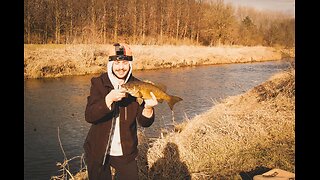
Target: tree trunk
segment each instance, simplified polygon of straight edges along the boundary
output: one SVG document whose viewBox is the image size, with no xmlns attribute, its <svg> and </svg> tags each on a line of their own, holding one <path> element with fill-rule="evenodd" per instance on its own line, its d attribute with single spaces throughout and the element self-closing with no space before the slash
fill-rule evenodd
<svg viewBox="0 0 320 180">
<path fill-rule="evenodd" d="M 137 2 L 137 0 L 134 0 L 134 7 L 133 12 L 134 10 L 133 14 L 134 18 L 133 16 L 133 38 L 134 42 L 136 41 L 137 37 L 137 31 L 138 21 L 137 12 L 138 14 L 137 5 L 138 7 Z"/>
<path fill-rule="evenodd" d="M 92 36 L 91 36 L 92 38 L 90 42 L 96 43 L 97 42 L 96 31 L 96 22 L 95 7 L 95 0 L 91 0 L 91 28 Z"/>
<path fill-rule="evenodd" d="M 177 19 L 176 30 L 176 38 L 178 41 L 179 37 L 179 31 L 180 21 L 181 20 Z"/>
<path fill-rule="evenodd" d="M 145 41 L 145 37 L 146 25 L 146 6 L 145 8 L 146 4 L 145 6 L 146 1 L 143 2 L 143 7 L 142 11 L 143 15 L 142 20 L 142 37 L 143 43 Z"/>
<path fill-rule="evenodd" d="M 115 11 L 115 18 L 114 33 L 114 41 L 116 41 L 117 43 L 118 39 L 118 18 L 119 4 L 119 0 L 116 0 Z"/>
<path fill-rule="evenodd" d="M 103 16 L 102 20 L 103 18 L 102 22 L 103 20 L 102 25 L 103 41 L 104 44 L 106 44 L 107 38 L 107 3 L 108 2 L 104 1 L 103 6 Z"/>
<path fill-rule="evenodd" d="M 27 25 L 26 29 L 27 33 L 27 43 L 30 44 L 31 42 L 31 17 L 29 13 L 28 12 L 27 19 Z"/>
<path fill-rule="evenodd" d="M 60 12 L 59 7 L 58 0 L 55 0 L 55 42 L 56 44 L 60 44 L 60 32 L 61 34 L 60 29 Z"/>
</svg>

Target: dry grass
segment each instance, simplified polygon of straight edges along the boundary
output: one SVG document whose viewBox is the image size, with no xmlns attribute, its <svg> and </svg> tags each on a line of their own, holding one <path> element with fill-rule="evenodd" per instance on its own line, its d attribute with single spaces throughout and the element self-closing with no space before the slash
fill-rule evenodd
<svg viewBox="0 0 320 180">
<path fill-rule="evenodd" d="M 252 171 L 257 167 L 277 168 L 292 172 L 295 172 L 295 91 L 295 72 L 293 68 L 292 69 L 275 75 L 267 81 L 243 94 L 226 98 L 222 102 L 217 104 L 210 110 L 180 124 L 176 125 L 175 131 L 168 134 L 163 138 L 158 139 L 151 141 L 145 136 L 143 132 L 139 132 L 139 143 L 138 147 L 140 152 L 138 159 L 139 173 L 140 180 L 159 179 L 196 179 L 241 179 L 239 173 Z"/>
<path fill-rule="evenodd" d="M 132 45 L 131 48 L 132 48 L 134 57 L 133 66 L 135 70 L 152 69 L 202 65 L 211 64 L 240 63 L 272 60 L 278 60 L 289 55 L 288 50 L 279 47 L 275 48 L 259 46 L 252 47 L 238 46 L 222 46 L 216 47 L 194 46 L 188 46 L 184 45 L 178 46 L 174 46 L 166 45 L 162 46 L 150 45 L 146 46 L 142 45 Z M 70 45 L 57 45 L 53 44 L 43 45 L 26 44 L 24 47 L 24 78 L 58 77 L 72 75 L 80 75 L 100 73 L 106 71 L 106 67 L 108 59 L 108 48 L 114 48 L 110 44 L 102 45 L 92 45 L 88 44 Z M 294 53 L 290 54 L 294 57 Z"/>
<path fill-rule="evenodd" d="M 64 156 L 64 160 L 63 163 L 59 162 L 56 163 L 56 165 L 61 173 L 60 175 L 52 176 L 51 176 L 50 180 L 63 180 L 67 179 L 78 180 L 86 180 L 88 176 L 87 174 L 86 167 L 84 160 L 84 153 L 80 156 L 76 156 L 70 159 L 68 159 L 66 155 L 60 139 L 59 127 L 57 128 L 58 132 L 58 138 L 61 150 Z M 76 159 L 80 159 L 80 167 L 79 172 L 74 175 L 70 172 L 70 169 L 69 162 L 73 161 Z"/>
<path fill-rule="evenodd" d="M 244 94 L 227 98 L 223 103 L 215 105 L 212 109 L 203 114 L 197 116 L 183 125 L 179 125 L 179 132 L 173 132 L 164 138 L 154 142 L 152 147 L 148 151 L 148 160 L 151 170 L 149 173 L 149 179 L 168 179 L 175 177 L 174 179 L 184 179 L 189 174 L 192 179 L 240 179 L 239 173 L 243 171 L 246 172 L 254 169 L 258 166 L 263 166 L 271 168 L 279 168 L 294 172 L 295 163 L 294 158 L 295 131 L 294 114 L 295 109 L 294 102 L 295 102 L 294 71 L 275 75 L 272 79 Z M 188 172 L 184 171 L 186 167 Z"/>
</svg>

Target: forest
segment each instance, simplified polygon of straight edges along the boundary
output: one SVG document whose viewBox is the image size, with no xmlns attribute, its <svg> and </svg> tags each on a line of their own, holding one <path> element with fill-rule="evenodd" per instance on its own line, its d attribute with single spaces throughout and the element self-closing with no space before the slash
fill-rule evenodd
<svg viewBox="0 0 320 180">
<path fill-rule="evenodd" d="M 236 7 L 221 0 L 80 0 L 24 0 L 24 44 L 107 44 L 119 41 L 124 41 L 131 44 L 148 45 L 162 45 L 166 44 L 175 45 L 198 45 L 211 46 L 232 45 L 255 46 L 259 45 L 266 46 L 273 46 L 294 47 L 295 43 L 295 18 L 279 12 L 265 11 L 259 11 L 255 9 L 247 7 Z"/>
</svg>

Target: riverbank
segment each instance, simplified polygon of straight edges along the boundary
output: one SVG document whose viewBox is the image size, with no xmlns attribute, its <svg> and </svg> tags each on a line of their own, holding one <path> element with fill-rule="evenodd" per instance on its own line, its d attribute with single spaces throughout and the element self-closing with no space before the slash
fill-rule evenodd
<svg viewBox="0 0 320 180">
<path fill-rule="evenodd" d="M 269 169 L 278 168 L 295 173 L 295 73 L 293 68 L 292 70 L 276 74 L 267 81 L 255 87 L 243 94 L 226 98 L 206 112 L 175 126 L 175 132 L 171 132 L 165 137 L 154 141 L 147 151 L 146 159 L 149 169 L 146 179 L 185 179 L 188 175 L 193 179 L 242 179 L 239 174 L 246 172 L 254 171 L 257 167 L 264 167 Z M 146 163 L 140 163 L 141 166 Z"/>
<path fill-rule="evenodd" d="M 256 46 L 252 47 L 238 46 L 222 46 L 216 47 L 194 46 L 171 46 L 167 45 L 161 46 L 145 45 L 131 45 L 133 52 L 134 59 L 133 64 L 134 70 L 158 69 L 163 68 L 175 68 L 187 66 L 191 66 L 217 64 L 240 63 L 279 60 L 285 58 L 295 58 L 295 53 L 294 49 L 288 49 L 277 47 L 270 47 Z M 24 44 L 24 79 L 35 78 L 46 78 L 68 76 L 76 75 L 97 74 L 106 71 L 106 67 L 108 60 L 108 50 L 114 46 L 110 45 L 90 45 L 81 44 L 77 45 L 51 44 L 44 45 L 34 44 Z"/>
<path fill-rule="evenodd" d="M 265 82 L 253 88 L 242 94 L 232 96 L 215 103 L 213 107 L 207 111 L 191 119 L 186 119 L 181 124 L 176 124 L 173 131 L 166 134 L 161 138 L 152 140 L 147 137 L 141 132 L 139 134 L 139 154 L 138 159 L 139 175 L 139 179 L 143 180 L 158 179 L 184 179 L 188 176 L 195 180 L 200 179 L 242 179 L 241 174 L 245 174 L 260 167 L 267 169 L 278 168 L 295 173 L 295 72 L 293 68 L 292 69 L 276 74 Z M 79 180 L 86 179 L 86 171 L 75 174 L 75 179 Z"/>
</svg>

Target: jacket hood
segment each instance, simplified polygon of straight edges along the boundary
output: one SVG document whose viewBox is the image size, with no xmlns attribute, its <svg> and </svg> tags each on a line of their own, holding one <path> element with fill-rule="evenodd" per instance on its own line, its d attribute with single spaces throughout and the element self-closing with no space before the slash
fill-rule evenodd
<svg viewBox="0 0 320 180">
<path fill-rule="evenodd" d="M 107 65 L 107 70 L 108 76 L 112 85 L 113 85 L 114 89 L 118 89 L 119 87 L 118 79 L 114 74 L 112 71 L 113 62 L 115 61 L 109 61 Z M 124 83 L 128 82 L 128 81 L 132 74 L 132 61 L 129 61 L 130 68 L 127 75 Z"/>
</svg>

